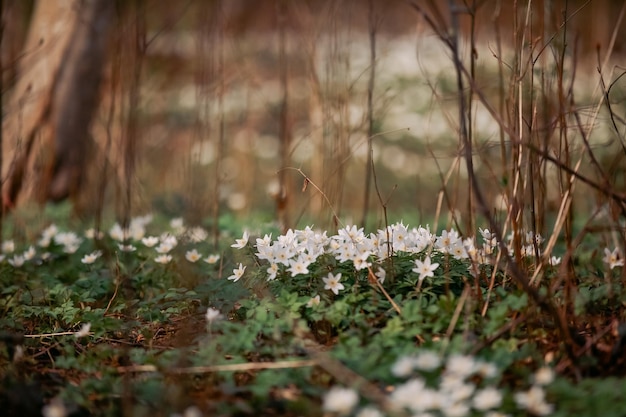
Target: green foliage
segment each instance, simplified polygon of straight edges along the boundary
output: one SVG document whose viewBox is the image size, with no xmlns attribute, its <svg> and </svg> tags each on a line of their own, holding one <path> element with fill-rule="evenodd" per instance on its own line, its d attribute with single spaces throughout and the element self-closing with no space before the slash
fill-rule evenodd
<svg viewBox="0 0 626 417">
<path fill-rule="evenodd" d="M 290 412 L 294 410 L 320 410 L 322 396 L 334 385 L 348 383 L 334 368 L 305 363 L 321 355 L 382 388 L 404 383 L 394 371 L 397 362 L 425 351 L 438 352 L 442 358 L 465 353 L 498 366 L 500 374 L 489 383 L 498 384 L 503 396 L 501 409 L 512 415 L 521 415 L 514 394 L 529 389 L 535 370 L 543 365 L 546 349 L 559 360 L 567 360 L 565 352 L 557 347 L 553 320 L 502 272 L 496 269 L 496 280 L 490 286 L 493 264 L 481 264 L 475 277 L 470 272 L 470 262 L 439 251 L 394 251 L 382 260 L 370 255 L 371 273 L 385 269 L 384 291 L 373 281 L 368 268 L 357 269 L 352 261 L 340 261 L 330 253 L 321 254 L 308 267 L 308 272 L 294 275 L 283 265 L 274 280 L 267 281 L 268 261 L 255 259 L 256 251 L 249 242 L 241 251 L 233 252 L 226 241 L 219 264 L 186 261 L 187 250 L 211 251 L 204 242 L 194 244 L 181 237 L 170 262 L 164 265 L 154 262 L 154 250 L 135 242 L 135 252 L 121 252 L 110 238 L 86 242 L 73 254 L 66 254 L 60 244 L 48 247 L 52 257 L 20 268 L 1 263 L 0 323 L 8 335 L 35 335 L 19 343 L 6 335 L 0 365 L 6 383 L 25 377 L 24 369 L 45 369 L 58 375 L 58 380 L 41 385 L 47 401 L 56 395 L 72 406 L 94 415 L 141 415 L 180 412 L 194 398 L 205 397 L 211 410 L 227 415 L 242 412 Z M 577 383 L 563 375 L 546 388 L 547 401 L 556 406 L 553 415 L 623 415 L 625 405 L 619 394 L 626 388 L 621 379 L 585 379 Z M 576 317 L 618 314 L 624 297 L 621 280 L 611 274 L 599 280 L 596 269 L 583 269 L 572 300 Z M 607 358 L 588 355 L 578 365 L 588 372 L 597 372 Z M 421 276 L 415 262 L 429 256 L 435 267 L 431 275 Z M 226 279 L 239 262 L 248 266 L 243 278 L 235 282 Z M 331 274 L 341 274 L 342 288 L 334 290 L 322 279 Z M 444 368 L 423 373 L 429 384 L 438 384 Z M 98 248 L 103 255 L 92 264 L 84 264 L 81 259 Z M 16 364 L 11 361 L 17 346 L 22 344 L 26 357 Z M 551 296 L 558 303 L 567 303 L 566 294 L 558 288 Z M 205 314 L 210 306 L 221 316 L 206 320 Z M 86 322 L 91 324 L 89 335 L 76 336 Z M 263 364 L 285 363 L 281 369 L 264 369 Z M 539 288 L 540 294 L 548 294 L 548 285 Z M 512 326 L 512 321 L 522 316 L 523 320 Z"/>
<path fill-rule="evenodd" d="M 626 411 L 626 403 L 623 399 L 623 393 L 626 392 L 626 381 L 622 378 L 611 378 L 591 378 L 585 379 L 577 383 L 573 383 L 567 379 L 559 378 L 550 386 L 549 395 L 558 399 L 564 406 L 561 410 L 557 410 L 554 416 L 569 416 L 573 415 L 589 417 L 601 415 L 605 416 L 616 417 L 625 415 Z"/>
</svg>

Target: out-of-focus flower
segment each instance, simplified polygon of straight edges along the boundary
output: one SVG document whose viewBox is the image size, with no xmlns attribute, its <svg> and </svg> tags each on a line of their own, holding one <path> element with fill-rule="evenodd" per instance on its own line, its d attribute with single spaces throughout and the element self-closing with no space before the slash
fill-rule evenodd
<svg viewBox="0 0 626 417">
<path fill-rule="evenodd" d="M 171 229 L 175 232 L 173 233 L 179 234 L 183 233 L 185 229 L 184 226 L 184 221 L 182 217 L 178 217 L 180 218 L 175 218 L 171 219 L 170 224 Z"/>
<path fill-rule="evenodd" d="M 499 372 L 497 366 L 492 363 L 478 360 L 475 364 L 475 372 L 484 378 L 492 378 L 498 375 Z"/>
<path fill-rule="evenodd" d="M 414 359 L 414 364 L 415 368 L 425 371 L 431 371 L 441 366 L 441 357 L 436 353 L 428 350 L 419 353 Z"/>
<path fill-rule="evenodd" d="M 93 228 L 88 228 L 90 229 L 85 230 L 84 234 L 85 238 L 98 240 L 103 238 L 105 234 L 101 231 L 97 231 Z"/>
<path fill-rule="evenodd" d="M 375 275 L 377 279 L 380 284 L 383 284 L 386 278 L 386 273 L 385 269 L 379 267 L 375 273 L 374 275 Z"/>
<path fill-rule="evenodd" d="M 101 250 L 97 250 L 89 254 L 84 255 L 84 257 L 80 261 L 84 264 L 93 264 L 102 254 Z"/>
<path fill-rule="evenodd" d="M 196 226 L 198 227 L 194 227 L 187 230 L 187 235 L 190 241 L 194 243 L 199 243 L 205 240 L 208 236 L 208 232 L 204 229 L 202 227 Z"/>
<path fill-rule="evenodd" d="M 533 379 L 535 384 L 545 386 L 550 384 L 554 379 L 555 374 L 552 368 L 546 366 L 538 369 L 534 374 Z"/>
<path fill-rule="evenodd" d="M 5 253 L 10 253 L 14 252 L 15 248 L 15 245 L 13 240 L 7 240 L 2 242 L 2 252 Z"/>
<path fill-rule="evenodd" d="M 472 356 L 459 354 L 453 354 L 448 357 L 446 364 L 446 374 L 449 374 L 464 378 L 469 376 L 476 371 L 476 360 Z"/>
<path fill-rule="evenodd" d="M 163 242 L 157 246 L 155 250 L 159 253 L 162 254 L 166 254 L 170 252 L 174 247 L 174 246 L 167 242 Z"/>
<path fill-rule="evenodd" d="M 412 374 L 415 368 L 415 358 L 410 356 L 403 356 L 398 358 L 391 368 L 392 374 L 397 377 L 403 377 L 401 378 L 407 377 Z"/>
<path fill-rule="evenodd" d="M 159 243 L 159 238 L 155 236 L 149 236 L 147 237 L 143 237 L 141 240 L 142 243 L 147 247 L 153 247 Z"/>
<path fill-rule="evenodd" d="M 206 258 L 205 257 L 204 261 L 209 264 L 214 264 L 218 262 L 220 258 L 220 255 L 218 254 L 211 254 Z"/>
<path fill-rule="evenodd" d="M 383 417 L 383 414 L 377 409 L 371 406 L 367 406 L 359 410 L 357 414 L 356 413 L 356 417 Z"/>
<path fill-rule="evenodd" d="M 156 263 L 165 264 L 169 263 L 172 259 L 172 256 L 167 254 L 161 254 L 154 259 Z"/>
<path fill-rule="evenodd" d="M 188 261 L 194 263 L 201 259 L 203 257 L 202 256 L 196 249 L 192 249 L 192 250 L 186 252 L 185 257 Z"/>
<path fill-rule="evenodd" d="M 71 232 L 59 232 L 54 236 L 54 240 L 56 244 L 62 245 L 65 253 L 74 253 L 80 245 L 84 239 L 79 238 L 75 233 Z"/>
<path fill-rule="evenodd" d="M 33 259 L 35 257 L 36 253 L 36 251 L 34 247 L 30 245 L 29 249 L 24 252 L 22 256 L 24 257 L 25 261 L 29 261 Z"/>
<path fill-rule="evenodd" d="M 222 315 L 218 309 L 213 308 L 209 307 L 205 315 L 206 319 L 209 323 L 216 321 L 222 318 Z"/>
<path fill-rule="evenodd" d="M 267 281 L 271 281 L 275 279 L 279 270 L 278 264 L 274 263 L 271 263 L 269 267 L 265 270 L 268 274 Z"/>
<path fill-rule="evenodd" d="M 323 410 L 329 412 L 345 415 L 349 414 L 358 402 L 359 398 L 355 390 L 336 386 L 330 389 L 324 396 L 323 403 Z"/>
<path fill-rule="evenodd" d="M 515 393 L 514 397 L 515 401 L 520 408 L 522 408 L 535 415 L 543 416 L 552 414 L 553 406 L 545 401 L 545 392 L 541 386 L 533 385 L 528 391 Z"/>
<path fill-rule="evenodd" d="M 136 249 L 136 247 L 130 244 L 118 244 L 118 248 L 123 252 L 134 252 Z"/>
<path fill-rule="evenodd" d="M 119 224 L 120 223 L 115 223 L 111 228 L 109 231 L 109 235 L 112 239 L 117 241 L 119 242 L 123 242 L 128 236 L 128 231 L 122 228 Z"/>
<path fill-rule="evenodd" d="M 12 266 L 18 268 L 24 265 L 25 261 L 24 257 L 20 255 L 14 255 L 13 258 L 9 258 L 8 261 Z"/>
<path fill-rule="evenodd" d="M 54 237 L 58 232 L 58 227 L 53 223 L 43 230 L 42 234 L 42 238 L 45 238 L 49 240 L 54 238 Z"/>
<path fill-rule="evenodd" d="M 319 305 L 321 301 L 319 295 L 317 295 L 308 300 L 306 306 L 310 308 L 313 307 L 314 307 Z"/>
<path fill-rule="evenodd" d="M 548 262 L 552 266 L 556 266 L 560 264 L 561 262 L 561 257 L 551 256 Z"/>
<path fill-rule="evenodd" d="M 41 412 L 43 417 L 65 417 L 68 415 L 68 411 L 63 402 L 60 398 L 55 397 L 51 400 L 49 404 L 43 406 Z"/>
<path fill-rule="evenodd" d="M 472 405 L 474 409 L 481 411 L 485 411 L 499 407 L 502 401 L 502 394 L 497 388 L 493 387 L 487 387 L 476 392 L 472 399 Z"/>
<path fill-rule="evenodd" d="M 604 255 L 603 261 L 608 264 L 611 270 L 615 267 L 618 266 L 624 266 L 624 260 L 620 259 L 620 255 L 617 247 L 612 251 L 611 251 L 607 248 L 605 248 L 604 251 L 605 257 Z"/>
<path fill-rule="evenodd" d="M 243 248 L 248 244 L 249 236 L 249 235 L 248 231 L 244 231 L 241 239 L 236 239 L 236 243 L 235 243 L 230 246 L 237 249 L 241 249 Z"/>
<path fill-rule="evenodd" d="M 75 332 L 74 335 L 77 339 L 80 338 L 88 336 L 90 334 L 91 324 L 92 323 L 84 323 L 79 331 Z"/>
</svg>

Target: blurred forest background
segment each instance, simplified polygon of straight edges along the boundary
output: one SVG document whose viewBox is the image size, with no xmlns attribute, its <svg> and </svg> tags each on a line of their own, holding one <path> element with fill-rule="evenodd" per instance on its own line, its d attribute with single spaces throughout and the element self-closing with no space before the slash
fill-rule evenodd
<svg viewBox="0 0 626 417">
<path fill-rule="evenodd" d="M 378 226 L 384 206 L 396 221 L 425 222 L 439 211 L 462 220 L 472 204 L 459 133 L 458 91 L 454 64 L 449 51 L 423 17 L 425 11 L 444 27 L 454 9 L 463 35 L 461 53 L 481 100 L 473 92 L 467 94 L 476 175 L 484 186 L 494 211 L 510 203 L 512 165 L 531 165 L 528 178 L 542 178 L 532 196 L 534 210 L 548 213 L 557 209 L 566 179 L 542 160 L 516 154 L 508 141 L 511 131 L 526 133 L 548 153 L 574 165 L 576 152 L 586 152 L 580 137 L 586 135 L 601 166 L 611 166 L 609 182 L 623 190 L 622 148 L 623 119 L 611 117 L 599 103 L 606 97 L 615 115 L 623 114 L 624 2 L 607 0 L 475 1 L 327 0 L 81 0 L 3 0 L 0 68 L 2 75 L 2 204 L 4 217 L 34 205 L 70 200 L 76 216 L 100 222 L 104 215 L 126 220 L 132 216 L 154 211 L 200 224 L 228 212 L 241 219 L 276 220 L 282 227 L 331 226 L 336 218 Z M 589 209 L 604 203 L 580 187 L 578 208 Z M 482 100 L 490 100 L 499 117 L 486 109 Z"/>
</svg>

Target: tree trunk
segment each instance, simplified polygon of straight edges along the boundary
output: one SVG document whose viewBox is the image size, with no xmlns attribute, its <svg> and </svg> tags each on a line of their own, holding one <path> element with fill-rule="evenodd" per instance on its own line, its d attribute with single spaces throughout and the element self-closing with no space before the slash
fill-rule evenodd
<svg viewBox="0 0 626 417">
<path fill-rule="evenodd" d="M 60 0 L 50 1 L 40 0 L 35 9 L 19 70 L 19 78 L 8 105 L 6 120 L 3 125 L 5 151 L 3 157 L 3 194 L 5 203 L 10 208 L 23 202 L 35 199 L 41 203 L 49 200 L 58 201 L 78 192 L 85 168 L 91 121 L 98 105 L 99 89 L 113 15 L 113 3 L 108 0 Z"/>
</svg>

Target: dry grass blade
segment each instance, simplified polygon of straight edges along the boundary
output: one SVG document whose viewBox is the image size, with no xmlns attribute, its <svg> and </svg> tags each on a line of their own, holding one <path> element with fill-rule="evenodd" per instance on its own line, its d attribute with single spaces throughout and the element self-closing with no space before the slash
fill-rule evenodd
<svg viewBox="0 0 626 417">
<path fill-rule="evenodd" d="M 368 282 L 382 292 L 387 299 L 391 304 L 396 311 L 399 315 L 403 314 L 400 308 L 385 289 L 375 275 L 370 267 L 368 267 Z"/>
</svg>

